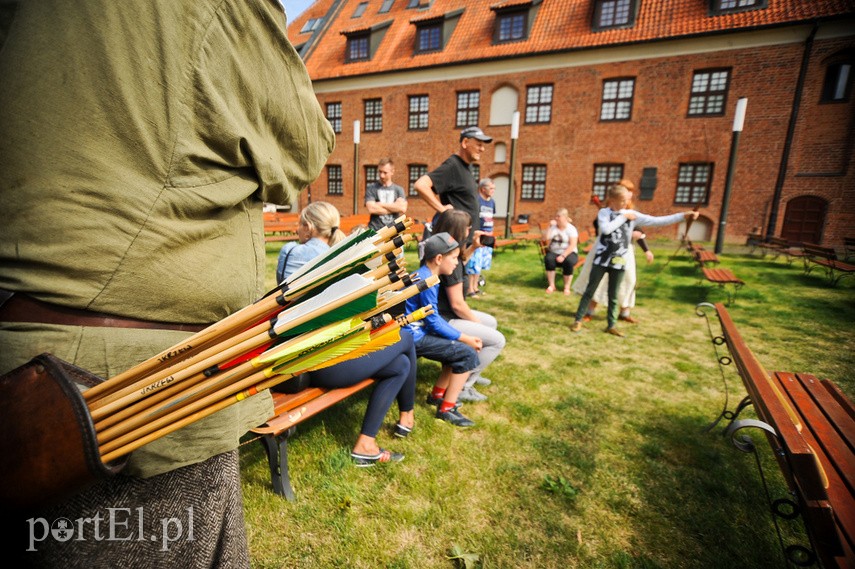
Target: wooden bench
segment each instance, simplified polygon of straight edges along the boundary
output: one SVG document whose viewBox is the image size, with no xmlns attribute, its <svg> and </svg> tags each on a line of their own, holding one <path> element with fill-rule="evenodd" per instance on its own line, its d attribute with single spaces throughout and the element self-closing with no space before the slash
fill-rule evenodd
<svg viewBox="0 0 855 569">
<path fill-rule="evenodd" d="M 841 278 L 855 274 L 855 265 L 838 260 L 834 249 L 814 244 L 803 243 L 803 250 L 806 261 L 805 266 L 805 273 L 809 274 L 815 265 L 823 267 L 832 286 L 834 286 L 839 282 Z"/>
<path fill-rule="evenodd" d="M 757 248 L 759 248 L 763 257 L 768 253 L 772 254 L 773 261 L 783 254 L 788 264 L 792 263 L 794 259 L 804 257 L 804 255 L 801 243 L 790 241 L 782 238 L 774 237 L 770 237 L 767 241 L 758 243 Z"/>
<path fill-rule="evenodd" d="M 282 221 L 273 221 L 264 223 L 265 243 L 277 242 L 295 241 L 299 239 L 297 232 L 298 222 Z"/>
<path fill-rule="evenodd" d="M 686 248 L 690 255 L 694 255 L 694 253 L 705 250 L 704 246 L 694 243 L 690 239 L 686 239 Z"/>
<path fill-rule="evenodd" d="M 362 227 L 367 229 L 370 218 L 370 214 L 353 214 L 341 216 L 339 228 L 346 234 L 350 234 L 354 229 Z"/>
<path fill-rule="evenodd" d="M 848 261 L 851 259 L 855 259 L 855 237 L 844 237 L 844 256 L 843 260 Z"/>
<path fill-rule="evenodd" d="M 521 240 L 513 238 L 497 238 L 494 243 L 493 248 L 494 252 L 499 252 L 503 250 L 509 248 L 513 248 L 515 251 L 517 246 L 521 243 Z"/>
<path fill-rule="evenodd" d="M 811 547 L 799 545 L 782 546 L 786 557 L 795 565 L 810 566 L 817 558 L 825 569 L 855 567 L 855 439 L 855 407 L 833 382 L 805 373 L 775 372 L 769 375 L 747 346 L 724 306 L 704 304 L 698 306 L 697 314 L 706 318 L 705 308 L 715 308 L 723 335 L 712 338 L 714 346 L 726 344 L 731 357 L 718 359 L 724 366 L 733 362 L 748 394 L 732 412 L 726 408 L 709 428 L 713 427 L 723 418 L 730 420 L 724 432 L 741 451 L 757 453 L 751 437 L 739 432 L 748 428 L 760 428 L 767 438 L 791 493 L 786 499 L 769 500 L 776 528 L 779 518 L 790 519 L 802 516 Z M 739 415 L 748 405 L 753 407 L 758 419 L 740 419 Z"/>
<path fill-rule="evenodd" d="M 366 379 L 348 388 L 330 389 L 309 387 L 292 394 L 272 392 L 274 404 L 274 415 L 262 425 L 249 431 L 261 436 L 261 441 L 267 454 L 274 493 L 284 496 L 291 501 L 296 500 L 291 482 L 288 461 L 288 440 L 295 435 L 297 425 L 355 393 L 359 392 L 376 381 L 372 379 Z"/>
<path fill-rule="evenodd" d="M 266 243 L 275 242 L 282 242 L 298 240 L 297 230 L 299 222 L 299 214 L 295 213 L 264 212 L 264 234 Z"/>
<path fill-rule="evenodd" d="M 512 238 L 517 240 L 521 243 L 536 243 L 540 242 L 543 236 L 540 231 L 533 231 L 529 223 L 518 223 L 510 225 L 510 234 Z"/>
<path fill-rule="evenodd" d="M 717 268 L 701 267 L 701 282 L 705 280 L 710 283 L 717 286 L 727 294 L 728 301 L 728 305 L 734 302 L 738 291 L 745 283 L 733 274 L 731 270 L 724 268 Z M 729 292 L 727 286 L 731 287 Z"/>
<path fill-rule="evenodd" d="M 590 232 L 587 230 L 579 231 L 578 240 L 577 244 L 580 255 L 582 253 L 589 254 L 594 244 L 594 240 L 592 240 Z"/>
<path fill-rule="evenodd" d="M 766 253 L 773 254 L 773 258 L 776 258 L 791 246 L 787 240 L 777 237 L 770 237 L 765 241 L 761 241 L 758 245 L 761 255 L 765 257 Z"/>
<path fill-rule="evenodd" d="M 720 263 L 719 259 L 715 253 L 711 251 L 707 251 L 703 249 L 699 249 L 692 252 L 692 256 L 694 260 L 700 268 L 704 268 L 707 265 L 716 265 Z"/>
<path fill-rule="evenodd" d="M 746 246 L 750 247 L 750 253 L 753 253 L 762 241 L 762 233 L 748 233 L 746 239 Z"/>
<path fill-rule="evenodd" d="M 414 219 L 412 225 L 407 228 L 404 232 L 406 234 L 411 234 L 414 238 L 412 242 L 417 245 L 423 238 L 424 233 L 425 229 L 425 224 Z"/>
</svg>

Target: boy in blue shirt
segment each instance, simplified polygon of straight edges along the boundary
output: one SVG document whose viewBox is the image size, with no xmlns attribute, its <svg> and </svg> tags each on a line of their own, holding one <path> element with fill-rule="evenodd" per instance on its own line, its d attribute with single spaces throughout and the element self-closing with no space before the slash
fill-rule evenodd
<svg viewBox="0 0 855 569">
<path fill-rule="evenodd" d="M 412 312 L 423 306 L 432 306 L 435 313 L 408 326 L 412 333 L 417 356 L 440 362 L 442 370 L 428 399 L 428 403 L 437 405 L 436 417 L 457 426 L 464 427 L 474 426 L 474 422 L 460 413 L 457 399 L 471 371 L 478 367 L 479 360 L 476 352 L 482 348 L 481 339 L 461 332 L 452 327 L 439 313 L 437 302 L 438 284 L 405 301 L 405 312 Z M 459 243 L 446 232 L 441 232 L 424 241 L 423 263 L 416 274 L 424 280 L 433 275 L 450 275 L 458 265 Z"/>
</svg>

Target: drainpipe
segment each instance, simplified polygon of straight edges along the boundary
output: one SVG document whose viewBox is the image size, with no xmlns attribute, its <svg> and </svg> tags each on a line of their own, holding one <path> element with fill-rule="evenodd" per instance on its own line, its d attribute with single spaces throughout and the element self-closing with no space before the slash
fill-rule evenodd
<svg viewBox="0 0 855 569">
<path fill-rule="evenodd" d="M 818 29 L 818 24 L 816 21 L 805 43 L 802 60 L 794 96 L 783 152 L 770 209 L 770 213 L 767 228 L 763 239 L 767 241 L 776 234 L 775 233 L 783 188 L 785 181 L 795 128 L 799 112 L 803 90 L 814 38 Z"/>
</svg>

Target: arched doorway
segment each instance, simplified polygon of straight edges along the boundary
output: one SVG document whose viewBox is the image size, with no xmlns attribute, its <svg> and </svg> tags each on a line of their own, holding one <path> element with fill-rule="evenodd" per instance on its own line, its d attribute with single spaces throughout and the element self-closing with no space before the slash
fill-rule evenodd
<svg viewBox="0 0 855 569">
<path fill-rule="evenodd" d="M 822 239 L 822 231 L 825 223 L 828 201 L 815 196 L 800 196 L 789 200 L 786 207 L 781 234 L 782 238 L 790 241 L 820 244 Z"/>
<path fill-rule="evenodd" d="M 712 241 L 713 225 L 712 220 L 705 216 L 700 215 L 697 220 L 693 221 L 689 228 L 687 238 L 692 241 Z M 678 237 L 683 237 L 686 233 L 686 222 L 684 221 L 679 224 L 677 233 Z"/>
<path fill-rule="evenodd" d="M 509 200 L 509 176 L 502 174 L 491 177 L 496 188 L 493 197 L 496 203 L 496 217 L 499 218 L 507 217 Z"/>
</svg>

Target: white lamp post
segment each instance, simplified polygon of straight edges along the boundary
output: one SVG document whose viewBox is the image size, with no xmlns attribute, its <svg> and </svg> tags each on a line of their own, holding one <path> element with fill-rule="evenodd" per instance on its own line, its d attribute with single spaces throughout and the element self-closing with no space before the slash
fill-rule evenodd
<svg viewBox="0 0 855 569">
<path fill-rule="evenodd" d="M 360 120 L 355 120 L 353 124 L 354 130 L 353 138 L 354 144 L 353 180 L 353 213 L 355 216 L 358 212 L 359 174 L 358 170 L 359 158 L 360 130 Z"/>
<path fill-rule="evenodd" d="M 743 97 L 738 99 L 735 114 L 732 131 L 733 130 L 730 154 L 721 208 L 719 224 L 714 251 L 719 255 L 722 251 L 730 196 L 736 160 L 736 154 L 740 135 L 743 128 L 747 104 L 747 98 Z"/>
<path fill-rule="evenodd" d="M 508 214 L 505 226 L 505 236 L 507 239 L 510 235 L 510 227 L 513 221 L 515 196 L 515 186 L 514 182 L 516 155 L 516 143 L 519 136 L 519 129 L 520 113 L 516 111 L 512 114 L 511 135 L 510 165 L 509 180 L 508 205 Z"/>
</svg>

